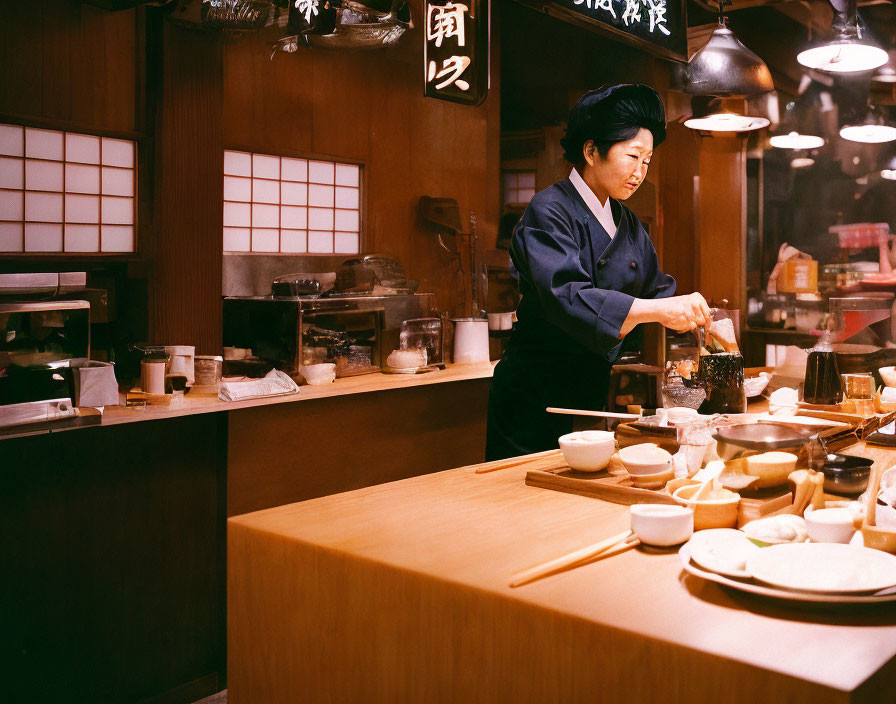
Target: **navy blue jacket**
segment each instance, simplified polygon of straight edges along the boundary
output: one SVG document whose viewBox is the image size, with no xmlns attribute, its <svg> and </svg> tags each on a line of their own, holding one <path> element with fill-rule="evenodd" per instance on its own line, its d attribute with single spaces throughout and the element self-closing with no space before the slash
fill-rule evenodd
<svg viewBox="0 0 896 704">
<path fill-rule="evenodd" d="M 489 402 L 487 453 L 489 460 L 557 447 L 557 437 L 572 428 L 570 417 L 545 413 L 547 406 L 599 410 L 605 407 L 611 365 L 621 350 L 620 330 L 635 298 L 660 298 L 674 295 L 675 279 L 660 271 L 656 251 L 642 224 L 626 206 L 610 200 L 618 231 L 611 239 L 568 178 L 535 195 L 515 230 L 511 246 L 511 258 L 518 274 L 522 298 L 517 313 L 518 319 L 502 361 L 496 367 Z"/>
</svg>

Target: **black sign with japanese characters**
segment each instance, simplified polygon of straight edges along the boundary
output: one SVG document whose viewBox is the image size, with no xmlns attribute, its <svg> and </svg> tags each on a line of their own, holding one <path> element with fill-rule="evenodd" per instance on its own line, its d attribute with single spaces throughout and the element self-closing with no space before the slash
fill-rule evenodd
<svg viewBox="0 0 896 704">
<path fill-rule="evenodd" d="M 687 35 L 686 0 L 551 0 L 521 0 L 526 4 L 537 6 L 549 14 L 555 14 L 575 23 L 593 27 L 665 57 L 687 62 Z"/>
<path fill-rule="evenodd" d="M 424 96 L 431 97 L 474 106 L 482 103 L 486 98 L 490 82 L 489 59 L 489 0 L 461 0 L 457 2 L 426 0 L 424 23 Z"/>
</svg>

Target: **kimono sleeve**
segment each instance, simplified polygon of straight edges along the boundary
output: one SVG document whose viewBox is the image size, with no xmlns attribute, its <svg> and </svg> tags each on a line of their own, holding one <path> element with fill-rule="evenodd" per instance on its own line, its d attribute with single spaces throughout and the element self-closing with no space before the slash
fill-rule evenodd
<svg viewBox="0 0 896 704">
<path fill-rule="evenodd" d="M 580 249 L 574 237 L 572 218 L 559 208 L 540 208 L 534 211 L 530 204 L 530 210 L 515 231 L 511 251 L 516 266 L 521 275 L 527 279 L 537 296 L 545 318 L 589 349 L 607 358 L 615 357 L 616 349 L 620 344 L 620 331 L 635 298 L 619 291 L 598 288 L 593 285 L 591 277 L 580 262 Z"/>
<path fill-rule="evenodd" d="M 642 256 L 645 275 L 640 298 L 655 299 L 670 297 L 675 294 L 676 282 L 674 278 L 660 270 L 656 251 L 646 232 L 640 227 L 642 236 L 645 244 Z"/>
</svg>

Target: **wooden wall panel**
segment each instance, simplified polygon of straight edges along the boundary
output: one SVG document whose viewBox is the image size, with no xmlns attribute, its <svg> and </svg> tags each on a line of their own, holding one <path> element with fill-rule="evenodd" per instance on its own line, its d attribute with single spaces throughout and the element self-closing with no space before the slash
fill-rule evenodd
<svg viewBox="0 0 896 704">
<path fill-rule="evenodd" d="M 25 119 L 69 123 L 110 131 L 131 131 L 135 130 L 136 12 L 132 10 L 112 13 L 69 0 L 46 0 L 39 3 L 4 3 L 0 24 L 0 113 Z"/>
<path fill-rule="evenodd" d="M 216 35 L 165 23 L 163 31 L 163 57 L 160 100 L 155 128 L 156 134 L 155 262 L 153 281 L 153 336 L 156 343 L 195 345 L 197 354 L 214 354 L 220 351 L 222 328 L 221 283 L 222 271 L 223 150 L 221 128 L 221 61 L 220 38 Z"/>
<path fill-rule="evenodd" d="M 677 283 L 677 293 L 689 293 L 697 290 L 697 279 L 699 256 L 695 214 L 695 181 L 699 168 L 700 141 L 695 132 L 677 123 L 671 123 L 667 130 L 667 139 L 657 152 L 659 162 L 654 172 L 658 179 L 659 197 L 661 201 L 662 262 L 664 271 L 674 277 Z"/>
<path fill-rule="evenodd" d="M 477 213 L 478 230 L 489 247 L 494 245 L 500 208 L 499 143 L 499 86 L 497 61 L 493 62 L 491 96 L 478 109 L 423 98 L 422 21 L 421 3 L 414 4 L 416 26 L 397 45 L 386 50 L 354 53 L 301 49 L 292 55 L 279 54 L 269 61 L 270 41 L 253 36 L 224 44 L 223 71 L 223 145 L 277 154 L 320 155 L 364 163 L 366 178 L 365 249 L 399 257 L 411 278 L 420 279 L 422 289 L 436 292 L 439 307 L 450 308 L 457 300 L 456 259 L 440 249 L 435 239 L 419 222 L 416 203 L 421 195 L 456 197 L 466 222 L 469 211 Z"/>
<path fill-rule="evenodd" d="M 698 288 L 708 300 L 727 298 L 731 308 L 739 309 L 745 314 L 745 262 L 746 202 L 745 139 L 732 136 L 719 136 L 701 139 L 699 158 L 700 169 L 698 222 L 699 260 Z"/>
</svg>

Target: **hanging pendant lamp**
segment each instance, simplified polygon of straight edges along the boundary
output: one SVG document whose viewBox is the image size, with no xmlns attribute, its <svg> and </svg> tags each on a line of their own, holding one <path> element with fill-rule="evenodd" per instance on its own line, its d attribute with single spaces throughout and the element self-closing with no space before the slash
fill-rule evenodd
<svg viewBox="0 0 896 704">
<path fill-rule="evenodd" d="M 726 25 L 726 18 L 723 13 L 723 0 L 718 0 L 719 15 L 718 24 L 706 45 L 693 55 L 687 65 L 683 90 L 692 95 L 692 116 L 684 122 L 685 127 L 708 132 L 745 132 L 767 127 L 771 121 L 764 117 L 748 115 L 722 108 L 720 99 L 732 97 L 747 98 L 767 94 L 775 89 L 769 69 L 760 57 L 743 45 Z"/>
<path fill-rule="evenodd" d="M 776 148 L 800 150 L 821 148 L 825 143 L 824 134 L 823 114 L 833 109 L 833 102 L 830 95 L 821 85 L 816 83 L 809 77 L 804 75 L 801 82 L 797 99 L 786 106 L 784 117 L 778 129 L 770 138 L 770 145 Z"/>
<path fill-rule="evenodd" d="M 775 90 L 769 69 L 760 57 L 743 45 L 726 25 L 726 18 L 723 14 L 723 0 L 719 0 L 719 22 L 706 45 L 693 55 L 688 63 L 684 91 L 692 95 L 735 96 L 754 96 Z"/>
<path fill-rule="evenodd" d="M 848 141 L 875 144 L 896 141 L 896 126 L 889 124 L 883 112 L 877 106 L 869 105 L 863 120 L 847 122 L 840 130 L 840 136 Z"/>
<path fill-rule="evenodd" d="M 805 50 L 798 55 L 797 59 L 800 64 L 809 68 L 830 72 L 845 73 L 874 70 L 886 64 L 889 58 L 886 51 L 863 38 L 863 32 L 857 21 L 856 0 L 830 0 L 835 13 L 832 25 L 832 36 L 830 40 Z"/>
<path fill-rule="evenodd" d="M 691 100 L 691 109 L 692 115 L 683 122 L 685 127 L 703 132 L 745 132 L 763 128 L 769 126 L 770 120 L 763 116 L 754 116 L 746 114 L 742 108 L 747 107 L 744 100 L 718 98 L 711 96 L 694 96 Z"/>
</svg>

